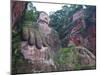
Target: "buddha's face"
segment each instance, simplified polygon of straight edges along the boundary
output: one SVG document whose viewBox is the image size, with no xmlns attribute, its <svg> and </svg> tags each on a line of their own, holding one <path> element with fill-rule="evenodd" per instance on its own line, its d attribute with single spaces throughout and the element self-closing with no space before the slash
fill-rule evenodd
<svg viewBox="0 0 100 75">
<path fill-rule="evenodd" d="M 42 31 L 46 33 L 44 34 L 52 32 L 50 31 L 50 27 L 48 26 L 50 19 L 48 15 L 49 14 L 44 13 L 46 12 L 41 12 L 37 21 L 39 25 L 39 28 L 40 26 L 41 30 L 44 30 Z"/>
<path fill-rule="evenodd" d="M 43 12 L 41 12 L 39 16 L 38 21 L 39 24 L 43 24 L 48 25 L 50 20 L 49 16 L 45 13 Z"/>
</svg>

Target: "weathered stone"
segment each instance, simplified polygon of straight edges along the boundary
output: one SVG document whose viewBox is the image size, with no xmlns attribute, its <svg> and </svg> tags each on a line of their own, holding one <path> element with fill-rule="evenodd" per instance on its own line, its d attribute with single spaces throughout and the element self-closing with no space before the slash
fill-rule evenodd
<svg viewBox="0 0 100 75">
<path fill-rule="evenodd" d="M 81 65 L 82 66 L 86 65 L 84 66 L 91 66 L 89 65 L 94 66 L 95 66 L 96 62 L 96 59 L 94 54 L 92 53 L 87 49 L 81 46 L 77 47 L 76 48 L 76 49 L 78 53 L 79 62 Z"/>
<path fill-rule="evenodd" d="M 57 34 L 53 29 L 48 26 L 49 20 L 49 18 L 47 14 L 43 12 L 39 13 L 41 14 L 38 20 L 37 19 L 37 23 L 35 22 L 33 22 L 30 26 L 26 26 L 28 29 L 28 31 L 26 34 L 28 33 L 29 38 L 28 36 L 27 39 L 28 37 L 28 41 L 23 41 L 22 39 L 21 48 L 21 52 L 23 55 L 25 59 L 29 60 L 29 61 L 32 65 L 33 69 L 31 70 L 34 72 L 44 72 L 49 71 L 47 72 L 53 71 L 57 68 L 56 67 L 54 60 L 54 56 L 59 49 L 60 47 L 60 42 L 59 38 Z M 28 25 L 27 23 L 26 25 Z M 23 35 L 25 36 L 27 35 Z"/>
<path fill-rule="evenodd" d="M 28 41 L 29 37 L 29 29 L 27 28 L 23 28 L 22 33 L 22 40 L 24 41 Z"/>
<path fill-rule="evenodd" d="M 35 45 L 35 37 L 34 30 L 31 28 L 30 27 L 29 33 L 29 37 L 28 41 L 29 45 L 32 45 L 30 46 Z"/>
<path fill-rule="evenodd" d="M 23 10 L 24 12 L 27 4 L 27 2 L 23 1 L 22 2 L 18 1 L 12 1 L 12 11 L 11 9 L 12 13 L 12 28 L 14 29 L 18 26 L 15 24 L 19 22 L 17 21 L 20 21 L 22 16 Z"/>
<path fill-rule="evenodd" d="M 41 49 L 42 45 L 42 40 L 40 34 L 40 32 L 39 31 L 35 31 L 35 44 L 38 49 Z"/>
</svg>

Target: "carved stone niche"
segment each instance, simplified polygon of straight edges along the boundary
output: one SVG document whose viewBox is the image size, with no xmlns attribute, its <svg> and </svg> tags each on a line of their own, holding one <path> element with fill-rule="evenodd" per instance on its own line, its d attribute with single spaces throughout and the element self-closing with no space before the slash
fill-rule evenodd
<svg viewBox="0 0 100 75">
<path fill-rule="evenodd" d="M 21 46 L 21 53 L 23 54 L 24 58 L 28 60 L 32 65 L 33 69 L 32 67 L 33 72 L 38 72 L 36 71 L 41 72 L 47 71 L 51 72 L 49 71 L 54 71 L 56 68 L 54 60 L 54 54 L 57 53 L 53 51 L 58 50 L 59 44 L 59 39 L 56 39 L 59 37 L 57 37 L 55 32 L 48 26 L 50 18 L 49 20 L 49 18 L 48 14 L 47 14 L 44 12 L 40 12 L 39 16 L 35 25 L 37 25 L 37 28 L 33 27 L 35 26 L 31 27 L 32 31 L 31 32 L 29 27 L 28 29 L 28 33 L 32 32 L 31 33 L 33 34 L 29 34 L 29 35 L 28 39 L 23 41 L 22 39 Z M 28 40 L 30 39 L 35 40 L 34 43 L 35 44 L 30 45 Z M 41 46 L 39 49 L 37 46 L 37 45 Z M 46 44 L 46 46 L 44 46 L 44 41 Z M 34 37 L 30 35 L 34 34 Z"/>
</svg>

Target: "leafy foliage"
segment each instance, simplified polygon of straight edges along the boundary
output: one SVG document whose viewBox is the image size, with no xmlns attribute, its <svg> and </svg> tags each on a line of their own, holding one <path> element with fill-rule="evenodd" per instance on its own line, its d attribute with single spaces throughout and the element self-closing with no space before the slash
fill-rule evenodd
<svg viewBox="0 0 100 75">
<path fill-rule="evenodd" d="M 31 2 L 29 2 L 27 6 L 27 8 L 24 15 L 24 20 L 29 21 L 36 21 L 37 20 L 38 12 L 36 9 L 36 6 L 35 8 Z"/>
<path fill-rule="evenodd" d="M 77 60 L 78 56 L 77 58 L 77 53 L 75 51 L 75 47 L 73 46 L 66 48 L 61 48 L 58 53 L 55 59 L 56 64 L 58 64 L 59 69 L 62 70 L 72 70 L 76 69 L 77 66 L 76 65 L 78 61 Z"/>
</svg>

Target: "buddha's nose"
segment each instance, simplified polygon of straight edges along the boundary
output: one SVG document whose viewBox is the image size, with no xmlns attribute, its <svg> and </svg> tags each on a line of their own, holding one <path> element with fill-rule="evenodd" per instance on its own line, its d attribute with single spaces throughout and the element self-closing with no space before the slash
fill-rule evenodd
<svg viewBox="0 0 100 75">
<path fill-rule="evenodd" d="M 47 20 L 47 17 L 45 17 L 45 20 Z"/>
</svg>

